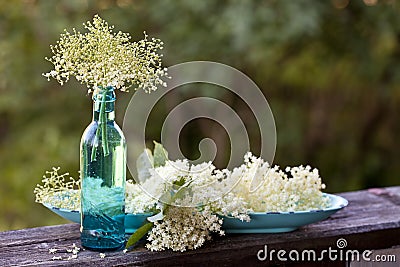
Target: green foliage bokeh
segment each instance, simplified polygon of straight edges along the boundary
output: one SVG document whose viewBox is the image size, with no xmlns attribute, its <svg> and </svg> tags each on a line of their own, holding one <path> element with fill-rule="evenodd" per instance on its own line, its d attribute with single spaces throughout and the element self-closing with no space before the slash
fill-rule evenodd
<svg viewBox="0 0 400 267">
<path fill-rule="evenodd" d="M 319 168 L 328 191 L 335 192 L 399 184 L 400 164 L 398 153 L 400 145 L 397 139 L 400 134 L 398 115 L 400 111 L 400 10 L 397 1 L 381 0 L 371 7 L 360 1 L 334 0 L 330 1 L 290 0 L 249 1 L 239 0 L 222 1 L 172 0 L 155 1 L 135 0 L 62 0 L 58 1 L 38 0 L 10 0 L 0 2 L 0 230 L 23 228 L 65 222 L 34 201 L 33 189 L 45 172 L 53 166 L 59 166 L 77 177 L 80 135 L 91 119 L 91 101 L 84 86 L 72 81 L 61 88 L 55 81 L 48 82 L 41 74 L 50 70 L 52 66 L 43 58 L 50 55 L 49 45 L 55 43 L 63 29 L 82 28 L 82 23 L 98 14 L 119 30 L 128 32 L 136 39 L 141 39 L 143 30 L 165 42 L 164 61 L 166 66 L 193 60 L 210 60 L 230 65 L 242 71 L 255 81 L 268 99 L 275 117 L 278 141 L 275 162 L 281 166 L 308 164 Z M 218 137 L 220 133 L 205 126 L 204 122 L 192 125 L 195 130 L 183 131 L 183 150 L 190 156 L 196 154 L 197 139 L 211 133 L 211 137 Z M 224 93 L 220 98 L 245 117 L 250 116 L 247 109 Z M 118 97 L 117 120 L 122 125 L 123 111 L 130 97 Z M 155 123 L 149 128 L 150 136 L 157 139 L 162 124 Z M 179 103 L 179 93 L 173 101 Z"/>
</svg>

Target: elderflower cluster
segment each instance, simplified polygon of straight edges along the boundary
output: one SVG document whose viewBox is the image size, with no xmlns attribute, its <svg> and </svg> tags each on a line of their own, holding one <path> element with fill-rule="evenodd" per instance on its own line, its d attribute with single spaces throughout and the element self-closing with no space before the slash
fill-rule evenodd
<svg viewBox="0 0 400 267">
<path fill-rule="evenodd" d="M 47 204 L 53 207 L 76 211 L 80 210 L 81 193 L 80 190 L 80 181 L 70 177 L 68 182 L 66 179 L 70 173 L 58 174 L 60 167 L 53 167 L 51 171 L 46 171 L 46 175 L 43 175 L 42 184 L 37 184 L 34 190 L 37 203 Z M 126 212 L 135 214 L 140 213 L 152 212 L 157 201 L 155 199 L 145 194 L 138 184 L 134 184 L 132 180 L 128 180 L 126 184 L 125 202 L 126 208 Z M 87 191 L 87 198 L 97 198 L 99 190 L 107 190 L 107 188 L 101 188 L 101 180 L 90 178 L 86 182 L 90 184 Z M 115 195 L 120 195 L 119 191 L 123 189 L 117 188 L 109 192 L 102 192 L 104 196 L 103 200 L 106 200 L 112 204 L 115 204 Z"/>
<path fill-rule="evenodd" d="M 151 212 L 155 207 L 158 201 L 158 200 L 152 197 L 145 193 L 139 185 L 135 183 L 134 184 L 132 180 L 128 180 L 126 184 L 125 205 L 125 209 L 126 213 L 137 214 Z"/>
<path fill-rule="evenodd" d="M 173 188 L 173 183 L 181 177 L 186 175 L 188 172 L 187 160 L 181 161 L 180 160 L 173 162 L 167 161 L 165 166 L 156 168 L 146 169 L 150 176 L 139 184 L 129 180 L 126 185 L 126 204 L 125 208 L 127 213 L 134 213 L 132 214 L 147 212 L 154 209 L 164 194 Z M 162 177 L 158 176 L 162 172 Z"/>
<path fill-rule="evenodd" d="M 70 76 L 75 76 L 77 80 L 89 88 L 89 92 L 98 88 L 111 86 L 122 91 L 127 91 L 128 88 L 134 84 L 148 92 L 155 91 L 158 85 L 166 86 L 166 84 L 161 78 L 167 75 L 167 69 L 161 67 L 162 54 L 158 54 L 157 51 L 163 49 L 163 43 L 158 39 L 153 38 L 149 40 L 148 35 L 144 32 L 144 39 L 137 42 L 131 42 L 131 37 L 128 33 L 118 32 L 113 32 L 113 26 L 109 26 L 107 22 L 95 15 L 92 22 L 89 21 L 83 26 L 89 31 L 82 34 L 74 28 L 72 33 L 65 31 L 60 37 L 60 39 L 55 46 L 50 46 L 54 55 L 50 58 L 45 58 L 54 65 L 54 70 L 47 73 L 43 74 L 47 79 L 54 78 L 62 85 L 69 80 Z"/>
<path fill-rule="evenodd" d="M 322 182 L 317 169 L 311 169 L 311 166 L 287 167 L 284 172 L 277 166 L 271 167 L 260 158 L 255 157 L 250 152 L 246 154 L 244 159 L 245 163 L 239 167 L 234 169 L 230 176 L 234 180 L 241 180 L 233 190 L 232 193 L 242 198 L 253 211 L 258 212 L 277 212 L 302 211 L 320 209 L 329 206 L 329 199 L 324 197 L 321 191 L 325 186 Z"/>
<path fill-rule="evenodd" d="M 235 217 L 247 221 L 249 220 L 248 213 L 250 210 L 246 206 L 242 198 L 233 194 L 229 194 L 229 190 L 233 187 L 228 187 L 226 179 L 229 177 L 229 171 L 225 170 L 217 170 L 215 166 L 210 162 L 206 162 L 196 165 L 192 165 L 186 160 L 166 161 L 165 166 L 149 169 L 150 176 L 140 185 L 144 193 L 137 194 L 134 202 L 145 203 L 149 206 L 154 206 L 159 202 L 165 203 L 171 205 L 186 207 L 208 207 L 214 212 Z"/>
<path fill-rule="evenodd" d="M 153 227 L 150 231 L 147 240 L 150 242 L 145 246 L 152 251 L 161 251 L 166 249 L 170 249 L 174 251 L 182 251 L 196 249 L 202 246 L 204 242 L 211 239 L 211 231 L 224 236 L 224 232 L 221 230 L 222 220 L 215 215 L 211 213 L 209 209 L 205 209 L 200 211 L 192 207 L 171 207 L 167 214 L 161 222 L 155 222 Z"/>
<path fill-rule="evenodd" d="M 63 208 L 71 210 L 80 210 L 80 192 L 79 187 L 81 182 L 69 176 L 69 180 L 66 180 L 66 178 L 70 173 L 58 174 L 60 167 L 53 167 L 51 171 L 46 171 L 46 175 L 44 175 L 42 181 L 43 185 L 37 184 L 34 192 L 36 195 L 36 203 L 45 203 L 55 207 Z"/>
</svg>

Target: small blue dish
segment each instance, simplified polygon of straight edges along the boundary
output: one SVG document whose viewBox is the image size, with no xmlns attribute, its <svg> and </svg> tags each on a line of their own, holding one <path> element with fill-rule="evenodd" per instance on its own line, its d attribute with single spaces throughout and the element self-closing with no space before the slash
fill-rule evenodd
<svg viewBox="0 0 400 267">
<path fill-rule="evenodd" d="M 47 203 L 43 203 L 44 206 L 53 212 L 67 220 L 77 223 L 80 223 L 80 212 L 77 210 L 71 210 L 60 208 L 55 207 Z"/>
<path fill-rule="evenodd" d="M 284 212 L 255 212 L 250 214 L 251 221 L 249 222 L 241 221 L 235 218 L 223 217 L 224 221 L 222 227 L 226 233 L 275 233 L 290 232 L 295 230 L 302 226 L 324 220 L 341 209 L 348 205 L 348 201 L 342 197 L 331 194 L 323 193 L 324 197 L 329 197 L 331 205 L 327 208 L 319 210 Z"/>
<path fill-rule="evenodd" d="M 154 214 L 151 213 L 142 213 L 138 214 L 126 214 L 125 217 L 125 232 L 128 234 L 134 233 L 139 227 L 143 225 L 147 217 L 148 217 Z M 69 210 L 61 208 L 57 208 L 45 203 L 43 205 L 58 215 L 68 220 L 76 223 L 80 223 L 80 212 L 76 210 Z"/>
</svg>

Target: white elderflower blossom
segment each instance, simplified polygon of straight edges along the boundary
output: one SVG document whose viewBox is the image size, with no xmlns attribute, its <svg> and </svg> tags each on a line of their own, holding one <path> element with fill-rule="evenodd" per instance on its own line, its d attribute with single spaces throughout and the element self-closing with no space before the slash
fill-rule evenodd
<svg viewBox="0 0 400 267">
<path fill-rule="evenodd" d="M 75 243 L 73 243 L 72 246 L 72 251 L 73 255 L 77 255 L 79 253 L 80 249 L 80 247 L 77 247 Z"/>
<path fill-rule="evenodd" d="M 76 254 L 72 254 L 74 255 L 68 256 L 67 260 L 77 259 L 78 257 L 78 255 Z"/>
<path fill-rule="evenodd" d="M 50 46 L 53 53 L 52 58 L 45 58 L 54 65 L 54 69 L 47 73 L 43 74 L 47 79 L 54 78 L 62 85 L 69 80 L 70 76 L 74 76 L 80 82 L 87 85 L 90 91 L 95 90 L 99 87 L 105 88 L 111 86 L 122 91 L 126 91 L 131 86 L 135 84 L 147 92 L 155 91 L 158 85 L 166 86 L 166 84 L 161 78 L 167 76 L 167 68 L 162 68 L 161 63 L 162 54 L 158 54 L 157 51 L 163 49 L 163 43 L 158 39 L 153 38 L 149 40 L 148 35 L 144 32 L 144 39 L 137 42 L 131 42 L 131 36 L 127 33 L 119 32 L 113 32 L 114 27 L 110 25 L 96 14 L 91 22 L 89 21 L 83 26 L 89 31 L 83 34 L 73 29 L 72 33 L 65 31 L 60 37 L 60 39 L 55 46 Z"/>
<path fill-rule="evenodd" d="M 51 171 L 46 171 L 46 175 L 44 175 L 42 181 L 43 185 L 38 184 L 34 190 L 35 195 L 36 193 L 36 202 L 41 203 L 48 204 L 54 207 L 63 208 L 71 210 L 80 210 L 80 181 L 70 177 L 66 180 L 70 173 L 58 174 L 60 167 L 53 167 Z"/>
<path fill-rule="evenodd" d="M 204 209 L 203 211 L 199 211 L 195 208 L 187 207 L 171 207 L 168 213 L 161 222 L 156 222 L 150 232 L 147 239 L 150 242 L 145 246 L 152 251 L 159 251 L 169 249 L 182 252 L 188 250 L 196 249 L 202 246 L 205 241 L 211 239 L 210 233 L 213 232 L 223 235 L 224 233 L 221 229 L 222 221 L 215 215 L 211 213 L 209 209 Z"/>
<path fill-rule="evenodd" d="M 323 197 L 321 190 L 325 188 L 320 177 L 317 169 L 313 169 L 309 166 L 305 167 L 301 166 L 297 167 L 287 167 L 285 171 L 280 170 L 278 166 L 270 167 L 268 163 L 263 161 L 261 158 L 257 158 L 250 153 L 245 155 L 244 164 L 239 167 L 234 169 L 231 175 L 231 180 L 241 180 L 232 191 L 233 194 L 243 199 L 252 210 L 256 212 L 272 212 L 301 211 L 325 208 L 329 205 L 329 200 Z M 259 184 L 254 191 L 252 187 L 254 183 Z"/>
<path fill-rule="evenodd" d="M 228 192 L 234 186 L 227 181 L 229 174 L 229 170 L 216 170 L 216 168 L 210 161 L 195 165 L 190 165 L 187 160 L 177 160 L 175 161 L 166 161 L 166 165 L 155 168 L 149 170 L 150 176 L 140 185 L 145 193 L 140 193 L 136 194 L 135 202 L 138 202 L 140 208 L 142 203 L 153 206 L 159 201 L 171 205 L 189 207 L 201 207 L 208 206 L 212 211 L 236 217 L 242 220 L 249 220 L 247 213 L 251 210 L 246 207 L 242 198 Z M 171 198 L 170 192 L 174 192 L 173 195 L 179 191 L 180 196 Z"/>
<path fill-rule="evenodd" d="M 158 207 L 161 212 L 151 218 L 150 222 L 155 222 L 149 233 L 147 248 L 151 250 L 157 250 L 171 249 L 175 251 L 184 251 L 188 249 L 195 249 L 202 246 L 204 242 L 210 239 L 212 231 L 221 235 L 225 234 L 221 229 L 223 221 L 216 213 L 232 216 L 249 222 L 248 210 L 245 206 L 245 202 L 241 199 L 232 194 L 227 194 L 226 179 L 230 175 L 228 170 L 216 170 L 215 166 L 210 162 L 192 165 L 186 160 L 178 160 L 176 161 L 166 161 L 164 166 L 150 169 L 148 178 L 141 183 L 142 193 L 138 191 L 134 194 L 136 202 L 142 207 L 141 203 Z M 150 194 L 153 199 L 148 198 Z"/>
<path fill-rule="evenodd" d="M 152 211 L 155 207 L 158 201 L 158 200 L 146 193 L 139 185 L 135 183 L 134 184 L 132 180 L 128 180 L 126 184 L 125 208 L 126 213 L 136 214 L 141 213 L 146 213 Z"/>
</svg>

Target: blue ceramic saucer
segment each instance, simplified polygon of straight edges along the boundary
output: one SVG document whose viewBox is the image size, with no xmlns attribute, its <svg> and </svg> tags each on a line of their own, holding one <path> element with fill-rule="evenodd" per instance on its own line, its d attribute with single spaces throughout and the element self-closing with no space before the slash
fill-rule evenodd
<svg viewBox="0 0 400 267">
<path fill-rule="evenodd" d="M 331 194 L 323 193 L 324 197 L 328 197 L 330 200 L 330 206 L 324 209 L 317 210 L 286 212 L 260 212 L 250 213 L 251 222 L 243 222 L 235 218 L 224 217 L 223 228 L 226 233 L 278 233 L 294 231 L 295 230 L 302 226 L 324 220 L 341 209 L 348 205 L 348 201 L 342 197 Z"/>
</svg>

